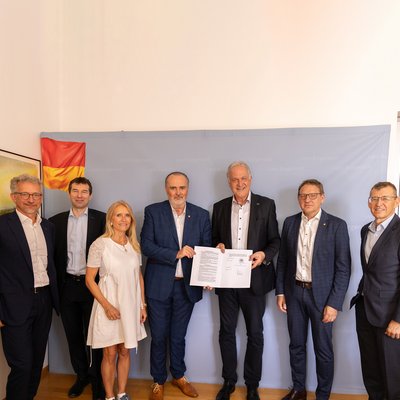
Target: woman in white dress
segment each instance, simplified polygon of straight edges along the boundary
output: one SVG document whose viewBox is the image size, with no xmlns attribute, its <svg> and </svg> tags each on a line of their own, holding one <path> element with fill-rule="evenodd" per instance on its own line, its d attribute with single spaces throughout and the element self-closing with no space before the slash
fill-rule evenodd
<svg viewBox="0 0 400 400">
<path fill-rule="evenodd" d="M 106 232 L 91 245 L 89 252 L 86 276 L 86 284 L 95 298 L 90 319 L 88 334 L 88 344 L 94 348 L 103 348 L 102 375 L 107 400 L 115 399 L 113 391 L 115 375 L 116 373 L 118 390 L 117 399 L 127 400 L 126 387 L 130 365 L 130 353 L 129 349 L 137 347 L 139 341 L 147 336 L 143 325 L 147 317 L 143 278 L 140 267 L 141 263 L 140 246 L 137 239 L 135 217 L 129 204 L 124 201 L 117 201 L 108 208 L 106 219 Z M 95 280 L 98 271 L 100 278 L 98 285 Z"/>
</svg>

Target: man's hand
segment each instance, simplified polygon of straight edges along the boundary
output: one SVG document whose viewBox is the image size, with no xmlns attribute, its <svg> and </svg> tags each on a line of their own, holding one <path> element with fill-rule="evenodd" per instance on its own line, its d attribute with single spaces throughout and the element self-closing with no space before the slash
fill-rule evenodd
<svg viewBox="0 0 400 400">
<path fill-rule="evenodd" d="M 0 328 L 4 327 L 5 325 L 0 319 Z"/>
<path fill-rule="evenodd" d="M 176 257 L 177 259 L 181 259 L 185 257 L 189 258 L 193 258 L 193 257 L 195 254 L 194 249 L 191 247 L 187 245 L 186 245 L 181 249 L 179 250 Z"/>
<path fill-rule="evenodd" d="M 285 297 L 284 295 L 277 295 L 276 298 L 277 305 L 278 309 L 282 312 L 287 313 L 287 309 Z"/>
<path fill-rule="evenodd" d="M 385 334 L 393 339 L 400 339 L 400 323 L 393 320 L 391 320 L 387 328 L 386 329 Z"/>
<path fill-rule="evenodd" d="M 327 305 L 327 306 L 324 307 L 323 314 L 322 322 L 327 323 L 334 322 L 337 316 L 337 310 Z"/>
<path fill-rule="evenodd" d="M 216 247 L 216 248 L 220 249 L 223 254 L 225 251 L 225 245 L 223 243 L 219 243 Z"/>
<path fill-rule="evenodd" d="M 252 261 L 252 265 L 251 268 L 253 269 L 261 265 L 265 258 L 265 253 L 261 251 L 259 251 L 252 254 L 249 259 Z"/>
</svg>

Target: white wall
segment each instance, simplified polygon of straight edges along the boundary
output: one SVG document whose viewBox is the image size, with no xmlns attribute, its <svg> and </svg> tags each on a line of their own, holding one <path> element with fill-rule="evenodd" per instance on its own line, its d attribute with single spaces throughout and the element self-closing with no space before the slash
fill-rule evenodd
<svg viewBox="0 0 400 400">
<path fill-rule="evenodd" d="M 396 133 L 396 115 L 400 107 L 400 55 L 398 39 L 400 35 L 400 4 L 397 0 L 367 1 L 363 0 L 331 1 L 255 0 L 249 1 L 213 0 L 0 0 L 0 112 L 1 148 L 34 157 L 40 157 L 39 131 L 143 130 L 162 129 L 198 129 L 362 125 L 390 123 Z M 398 150 L 397 135 L 393 135 L 389 179 L 398 182 Z M 4 361 L 0 359 L 0 397 L 4 386 Z"/>
<path fill-rule="evenodd" d="M 9 151 L 29 156 L 35 158 L 40 158 L 39 133 L 44 130 L 59 130 L 60 78 L 60 45 L 60 2 L 53 0 L 0 0 L 0 132 L 1 137 L 0 148 Z M 0 399 L 4 398 L 6 378 L 9 370 L 3 355 L 3 350 L 0 342 Z"/>
</svg>

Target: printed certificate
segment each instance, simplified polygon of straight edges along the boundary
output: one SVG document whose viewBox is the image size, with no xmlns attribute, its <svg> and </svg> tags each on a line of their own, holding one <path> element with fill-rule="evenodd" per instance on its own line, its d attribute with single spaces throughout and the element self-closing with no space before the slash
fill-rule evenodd
<svg viewBox="0 0 400 400">
<path fill-rule="evenodd" d="M 252 250 L 240 250 L 226 249 L 223 254 L 219 248 L 195 246 L 194 250 L 196 254 L 193 258 L 193 261 L 190 285 L 195 286 L 209 286 L 215 288 L 249 288 L 251 275 L 251 262 L 248 258 L 253 254 Z"/>
</svg>

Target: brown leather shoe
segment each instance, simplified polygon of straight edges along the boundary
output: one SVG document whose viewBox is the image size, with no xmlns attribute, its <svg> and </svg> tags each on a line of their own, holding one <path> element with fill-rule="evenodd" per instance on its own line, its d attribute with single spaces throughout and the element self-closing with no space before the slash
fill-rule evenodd
<svg viewBox="0 0 400 400">
<path fill-rule="evenodd" d="M 173 379 L 171 383 L 173 384 L 171 385 L 177 386 L 186 396 L 193 397 L 198 397 L 198 394 L 196 390 L 193 386 L 184 375 L 183 377 L 182 377 L 178 379 Z"/>
<path fill-rule="evenodd" d="M 151 386 L 151 392 L 149 396 L 149 400 L 163 400 L 164 390 L 164 385 L 161 385 L 157 383 L 153 383 Z"/>
<path fill-rule="evenodd" d="M 299 391 L 292 389 L 286 396 L 281 399 L 282 400 L 307 400 L 307 391 L 305 390 Z"/>
</svg>

